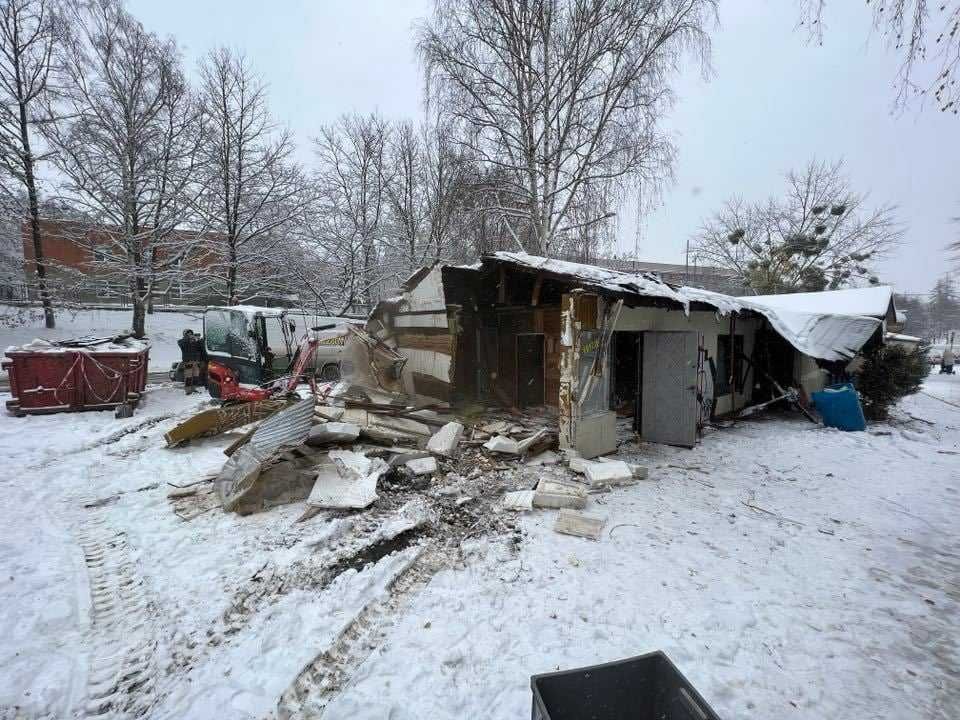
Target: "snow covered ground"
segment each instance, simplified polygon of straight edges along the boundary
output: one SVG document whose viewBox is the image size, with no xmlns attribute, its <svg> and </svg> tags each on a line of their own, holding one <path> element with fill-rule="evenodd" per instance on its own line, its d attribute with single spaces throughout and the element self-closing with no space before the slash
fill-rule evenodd
<svg viewBox="0 0 960 720">
<path fill-rule="evenodd" d="M 88 335 L 93 336 L 107 336 L 129 331 L 132 318 L 132 310 L 86 310 L 73 312 L 65 309 L 58 310 L 56 318 L 57 328 L 48 331 L 44 326 L 42 311 L 35 308 L 24 309 L 0 304 L 0 318 L 4 321 L 0 326 L 0 350 L 28 343 L 34 339 L 59 340 Z M 202 331 L 202 314 L 198 312 L 156 312 L 146 318 L 146 331 L 151 344 L 149 370 L 154 371 L 168 370 L 172 363 L 181 358 L 177 343 L 185 329 L 190 328 L 197 332 Z"/>
<path fill-rule="evenodd" d="M 168 485 L 193 483 L 219 468 L 230 437 L 212 438 L 173 450 L 163 448 L 163 432 L 205 402 L 169 386 L 154 386 L 133 418 L 117 421 L 109 412 L 0 419 L 0 447 L 8 469 L 0 481 L 5 516 L 0 532 L 0 718 L 62 718 L 89 715 L 183 719 L 274 717 L 281 695 L 311 712 L 310 692 L 324 688 L 325 718 L 529 718 L 529 675 L 664 649 L 723 718 L 957 718 L 960 706 L 960 377 L 931 376 L 923 394 L 908 399 L 892 423 L 872 425 L 867 433 L 839 433 L 791 417 L 761 418 L 710 434 L 692 451 L 645 445 L 624 448 L 627 457 L 650 466 L 651 480 L 591 498 L 587 511 L 607 519 L 598 543 L 555 534 L 553 510 L 522 516 L 522 542 L 492 539 L 470 543 L 457 560 L 427 567 L 416 544 L 358 565 L 364 528 L 408 532 L 422 512 L 408 507 L 338 518 L 325 513 L 300 524 L 301 503 L 246 517 L 224 514 L 205 493 L 171 502 Z"/>
</svg>

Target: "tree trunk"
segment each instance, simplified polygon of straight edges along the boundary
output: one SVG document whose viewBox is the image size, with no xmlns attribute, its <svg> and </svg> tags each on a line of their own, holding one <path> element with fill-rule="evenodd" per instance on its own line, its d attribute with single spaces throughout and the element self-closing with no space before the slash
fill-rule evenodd
<svg viewBox="0 0 960 720">
<path fill-rule="evenodd" d="M 239 304 L 236 295 L 237 265 L 237 253 L 235 240 L 232 238 L 228 240 L 229 248 L 229 259 L 227 283 L 227 304 L 232 305 Z"/>
<path fill-rule="evenodd" d="M 40 227 L 39 207 L 34 172 L 34 165 L 28 129 L 27 109 L 25 103 L 19 103 L 20 131 L 23 153 L 24 179 L 27 187 L 35 272 L 37 280 L 37 286 L 44 312 L 46 328 L 51 329 L 55 328 L 55 316 L 46 283 L 46 270 L 42 246 Z"/>
<path fill-rule="evenodd" d="M 142 297 L 135 293 L 133 299 L 133 310 L 132 331 L 134 336 L 142 339 L 145 335 L 145 317 L 146 303 Z"/>
<path fill-rule="evenodd" d="M 142 277 L 137 277 L 132 284 L 132 297 L 133 311 L 132 330 L 135 337 L 140 338 L 145 337 L 145 319 L 148 294 L 147 289 L 147 285 Z"/>
</svg>

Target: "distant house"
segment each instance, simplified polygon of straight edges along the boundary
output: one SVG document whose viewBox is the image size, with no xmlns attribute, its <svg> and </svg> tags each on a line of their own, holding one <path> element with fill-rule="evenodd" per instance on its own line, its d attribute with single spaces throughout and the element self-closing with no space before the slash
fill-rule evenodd
<svg viewBox="0 0 960 720">
<path fill-rule="evenodd" d="M 56 293 L 73 301 L 86 303 L 123 301 L 128 296 L 129 290 L 117 271 L 104 262 L 109 255 L 111 240 L 119 232 L 117 228 L 64 219 L 44 219 L 40 221 L 42 245 L 50 286 Z M 174 230 L 170 237 L 173 246 L 187 246 L 190 250 L 179 263 L 177 277 L 161 282 L 154 289 L 154 300 L 161 303 L 202 305 L 222 303 L 226 300 L 205 282 L 204 271 L 217 261 L 216 246 L 223 236 L 216 233 L 204 233 L 188 230 Z M 24 273 L 31 278 L 35 271 L 35 256 L 29 222 L 23 222 L 21 230 Z"/>
</svg>

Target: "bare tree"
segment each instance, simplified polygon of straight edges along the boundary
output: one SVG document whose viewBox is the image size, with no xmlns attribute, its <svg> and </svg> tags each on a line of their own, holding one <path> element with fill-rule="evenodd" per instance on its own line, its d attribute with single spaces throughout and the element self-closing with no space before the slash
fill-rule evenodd
<svg viewBox="0 0 960 720">
<path fill-rule="evenodd" d="M 216 236 L 208 251 L 212 260 L 208 267 L 211 280 L 233 305 L 249 294 L 275 286 L 285 264 L 286 227 L 309 200 L 301 170 L 292 160 L 294 145 L 291 132 L 279 128 L 270 117 L 266 86 L 255 74 L 243 56 L 224 47 L 211 52 L 202 63 L 200 95 L 205 127 L 203 169 L 204 192 L 198 206 L 199 212 Z"/>
<path fill-rule="evenodd" d="M 327 256 L 334 260 L 346 303 L 368 309 L 377 298 L 378 289 L 391 270 L 378 262 L 380 243 L 386 231 L 383 223 L 387 196 L 386 156 L 390 135 L 390 128 L 384 119 L 375 115 L 364 116 L 343 116 L 336 123 L 322 127 L 314 142 L 319 167 L 316 179 L 320 205 L 319 215 L 322 227 L 318 228 L 317 238 L 324 247 Z M 411 200 L 409 212 L 411 216 L 403 220 L 408 226 L 419 222 Z M 412 193 L 418 192 L 411 181 L 408 191 Z M 398 206 L 407 202 L 399 198 L 404 191 L 398 192 Z"/>
<path fill-rule="evenodd" d="M 43 308 L 46 328 L 55 328 L 55 317 L 47 283 L 46 268 L 39 222 L 39 200 L 36 172 L 39 158 L 34 150 L 36 127 L 42 116 L 40 108 L 49 89 L 55 46 L 63 39 L 62 27 L 52 9 L 52 0 L 0 0 L 0 190 L 9 202 L 18 201 L 25 192 L 27 203 L 27 213 L 19 212 L 18 216 L 29 215 L 31 241 L 33 246 L 36 283 Z M 12 186 L 3 176 L 13 179 Z"/>
<path fill-rule="evenodd" d="M 852 190 L 840 163 L 830 164 L 813 161 L 803 171 L 787 173 L 787 191 L 784 197 L 754 204 L 735 198 L 704 225 L 695 238 L 693 252 L 698 262 L 734 270 L 741 284 L 757 294 L 766 294 L 834 289 L 861 279 L 875 285 L 879 280 L 871 270 L 872 262 L 881 257 L 901 239 L 903 232 L 895 217 L 895 208 L 887 204 L 870 210 L 865 196 Z"/>
<path fill-rule="evenodd" d="M 693 49 L 705 60 L 709 42 L 703 27 L 716 10 L 714 0 L 527 0 L 453 0 L 437 3 L 432 20 L 419 30 L 419 46 L 431 100 L 459 125 L 457 140 L 499 180 L 496 187 L 486 186 L 493 199 L 486 210 L 499 216 L 518 243 L 537 253 L 550 254 L 563 236 L 611 218 L 610 206 L 589 208 L 584 199 L 585 188 L 606 186 L 605 197 L 611 198 L 614 181 L 640 177 L 652 182 L 666 177 L 674 152 L 657 125 L 671 99 L 668 80 L 683 52 Z"/>
<path fill-rule="evenodd" d="M 932 93 L 939 108 L 943 111 L 958 114 L 958 93 L 957 78 L 960 67 L 960 0 L 882 0 L 874 2 L 866 1 L 872 8 L 873 27 L 879 31 L 902 60 L 899 72 L 897 103 L 903 105 L 912 95 Z M 801 0 L 801 25 L 806 27 L 815 41 L 822 43 L 825 30 L 827 0 Z"/>
<path fill-rule="evenodd" d="M 466 203 L 470 180 L 476 166 L 471 157 L 462 150 L 452 137 L 452 128 L 448 122 L 441 119 L 423 125 L 421 131 L 423 154 L 424 211 L 427 221 L 427 231 L 425 245 L 429 250 L 429 256 L 436 260 L 443 258 L 462 259 L 473 254 L 473 249 L 466 244 L 465 230 L 478 219 Z"/>
<path fill-rule="evenodd" d="M 387 177 L 384 186 L 389 219 L 386 231 L 383 236 L 388 249 L 400 254 L 408 271 L 412 271 L 424 262 L 424 226 L 426 222 L 426 161 L 423 143 L 412 122 L 406 121 L 398 124 L 393 130 L 387 142 L 384 161 Z"/>
<path fill-rule="evenodd" d="M 464 251 L 462 228 L 471 218 L 462 201 L 467 190 L 468 172 L 472 168 L 450 139 L 449 128 L 439 123 L 424 123 L 418 130 L 411 121 L 397 123 L 389 136 L 385 161 L 386 229 L 383 236 L 388 254 L 400 255 L 405 271 L 411 271 L 427 262 L 462 256 Z"/>
<path fill-rule="evenodd" d="M 155 284 L 178 272 L 190 247 L 174 230 L 188 218 L 190 202 L 186 195 L 198 145 L 196 112 L 180 69 L 178 52 L 173 40 L 159 40 L 126 11 L 119 0 L 94 0 L 74 5 L 69 19 L 77 34 L 61 53 L 67 81 L 52 112 L 61 114 L 59 121 L 44 125 L 46 136 L 57 148 L 55 163 L 64 177 L 63 196 L 97 224 L 94 228 L 78 224 L 76 242 L 86 246 L 92 258 L 88 267 L 105 292 L 114 292 L 130 298 L 133 307 L 132 330 L 137 337 L 145 334 L 145 315 Z"/>
</svg>

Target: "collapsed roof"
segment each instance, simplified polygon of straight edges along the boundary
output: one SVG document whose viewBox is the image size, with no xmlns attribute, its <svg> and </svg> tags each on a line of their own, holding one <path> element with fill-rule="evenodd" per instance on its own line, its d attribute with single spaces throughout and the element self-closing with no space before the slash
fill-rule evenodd
<svg viewBox="0 0 960 720">
<path fill-rule="evenodd" d="M 662 299 L 679 304 L 688 315 L 692 304 L 705 305 L 714 309 L 720 314 L 753 312 L 765 317 L 773 328 L 801 353 L 824 360 L 842 360 L 852 358 L 875 332 L 880 323 L 877 317 L 856 313 L 836 313 L 824 306 L 791 307 L 789 302 L 778 305 L 775 300 L 790 296 L 773 296 L 773 303 L 767 297 L 738 298 L 707 290 L 668 284 L 652 273 L 630 273 L 584 264 L 513 252 L 501 251 L 485 255 L 481 262 L 459 267 L 460 270 L 480 272 L 486 263 L 500 263 L 578 283 L 586 289 L 592 289 L 601 293 Z M 858 309 L 876 309 L 878 300 L 871 295 L 871 303 L 863 305 L 845 304 Z M 893 292 L 887 288 L 866 288 L 866 290 L 886 289 L 888 304 Z M 803 293 L 802 295 L 825 295 L 834 293 Z"/>
</svg>

